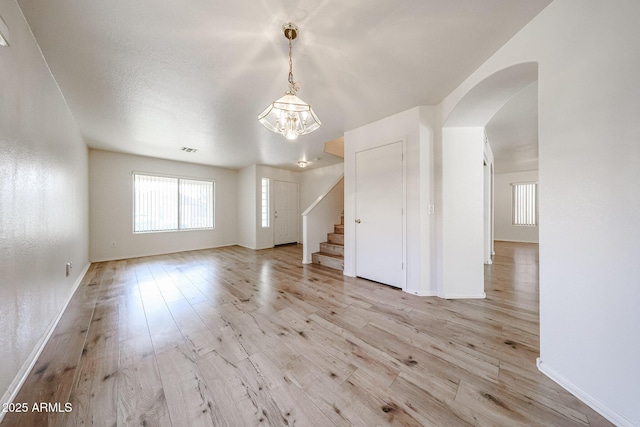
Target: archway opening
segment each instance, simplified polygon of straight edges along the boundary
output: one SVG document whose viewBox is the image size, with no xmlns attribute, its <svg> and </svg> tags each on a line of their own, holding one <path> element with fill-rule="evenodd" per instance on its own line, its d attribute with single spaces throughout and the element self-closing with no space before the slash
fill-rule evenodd
<svg viewBox="0 0 640 427">
<path fill-rule="evenodd" d="M 442 131 L 442 278 L 440 293 L 445 298 L 484 298 L 484 263 L 491 263 L 495 225 L 494 220 L 495 178 L 496 166 L 491 144 L 485 129 L 493 118 L 513 100 L 537 82 L 538 74 L 537 62 L 529 62 L 508 67 L 487 77 L 466 93 L 446 117 Z M 533 91 L 537 107 L 537 90 Z M 537 131 L 537 114 L 535 126 Z"/>
</svg>

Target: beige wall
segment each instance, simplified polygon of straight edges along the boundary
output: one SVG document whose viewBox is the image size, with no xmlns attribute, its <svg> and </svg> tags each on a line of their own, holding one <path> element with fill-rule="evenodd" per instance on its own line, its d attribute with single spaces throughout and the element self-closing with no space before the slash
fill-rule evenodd
<svg viewBox="0 0 640 427">
<path fill-rule="evenodd" d="M 70 296 L 88 262 L 88 228 L 87 149 L 64 100 L 15 1 L 2 1 L 0 5 L 0 14 L 11 30 L 10 47 L 0 47 L 0 158 L 0 388 L 3 404 L 10 397 Z M 72 261 L 73 268 L 69 277 L 65 276 L 65 264 Z"/>
<path fill-rule="evenodd" d="M 237 243 L 238 220 L 237 216 L 238 200 L 238 171 L 214 167 L 90 149 L 89 159 L 90 171 L 90 256 L 92 261 L 119 259 L 231 245 Z M 215 180 L 215 228 L 211 230 L 198 230 L 133 234 L 133 186 L 132 175 L 133 171 L 209 179 Z"/>
</svg>

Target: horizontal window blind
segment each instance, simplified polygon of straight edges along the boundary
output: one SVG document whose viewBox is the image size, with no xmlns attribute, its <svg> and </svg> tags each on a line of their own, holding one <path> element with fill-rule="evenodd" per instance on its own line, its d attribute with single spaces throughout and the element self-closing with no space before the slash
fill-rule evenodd
<svg viewBox="0 0 640 427">
<path fill-rule="evenodd" d="M 537 225 L 537 183 L 518 183 L 516 184 L 512 184 L 512 221 L 513 225 L 533 226 Z"/>
<path fill-rule="evenodd" d="M 138 233 L 143 232 L 170 231 L 196 229 L 210 229 L 214 227 L 214 185 L 213 181 L 196 180 L 183 178 L 134 174 L 134 232 Z"/>
</svg>

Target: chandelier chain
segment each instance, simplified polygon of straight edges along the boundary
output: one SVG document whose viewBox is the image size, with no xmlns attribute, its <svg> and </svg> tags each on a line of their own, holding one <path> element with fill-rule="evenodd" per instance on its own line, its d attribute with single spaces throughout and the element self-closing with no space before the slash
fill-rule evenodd
<svg viewBox="0 0 640 427">
<path fill-rule="evenodd" d="M 290 28 L 288 31 L 289 49 L 289 73 L 288 80 L 291 85 L 295 85 L 294 84 L 292 69 L 292 31 Z"/>
</svg>

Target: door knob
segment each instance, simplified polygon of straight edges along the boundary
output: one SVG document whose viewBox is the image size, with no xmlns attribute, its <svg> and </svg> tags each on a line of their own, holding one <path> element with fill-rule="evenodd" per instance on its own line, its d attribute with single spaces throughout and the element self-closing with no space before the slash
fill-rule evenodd
<svg viewBox="0 0 640 427">
<path fill-rule="evenodd" d="M 361 224 L 361 220 L 360 219 L 356 219 L 355 222 L 359 224 L 360 222 Z"/>
</svg>

